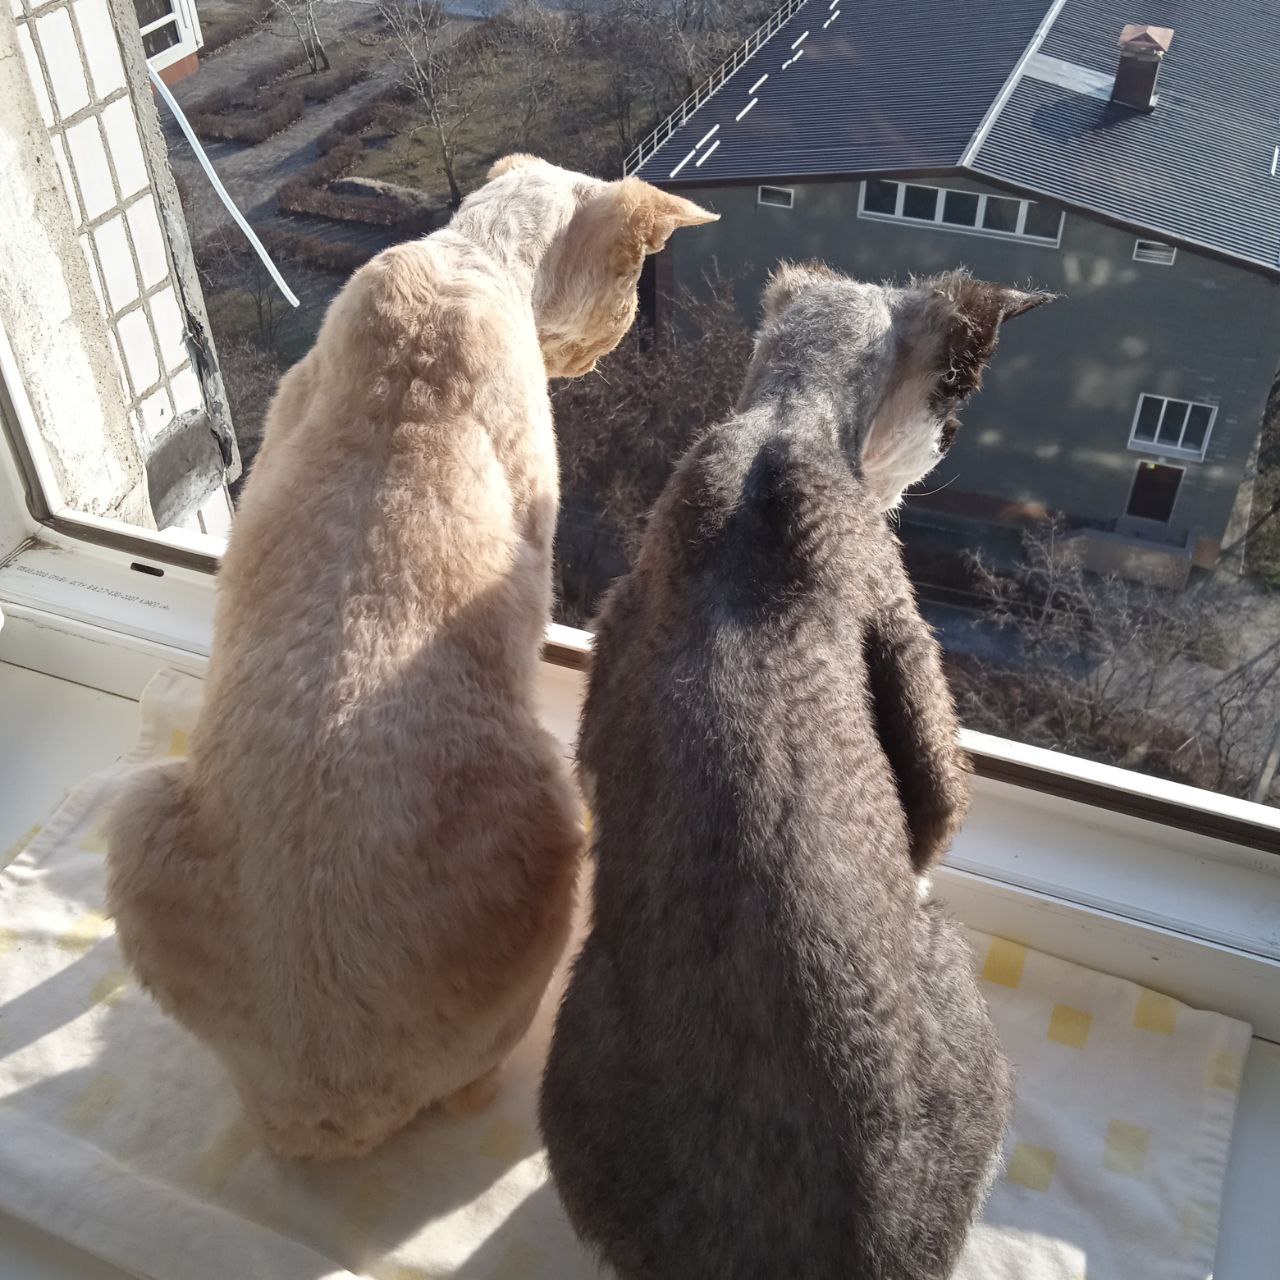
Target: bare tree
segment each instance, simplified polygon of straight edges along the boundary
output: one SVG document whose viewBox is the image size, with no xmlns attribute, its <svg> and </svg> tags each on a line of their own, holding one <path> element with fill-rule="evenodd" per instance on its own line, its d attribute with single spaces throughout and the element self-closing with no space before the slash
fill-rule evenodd
<svg viewBox="0 0 1280 1280">
<path fill-rule="evenodd" d="M 478 42 L 461 40 L 457 26 L 448 21 L 444 0 L 377 0 L 377 11 L 390 37 L 390 53 L 404 87 L 420 105 L 427 119 L 426 125 L 439 149 L 441 171 L 447 183 L 451 205 L 458 207 L 463 195 L 458 176 L 460 131 L 481 106 L 490 87 L 480 62 Z"/>
<path fill-rule="evenodd" d="M 681 326 L 656 336 L 634 329 L 591 376 L 556 384 L 553 393 L 563 489 L 562 518 L 557 550 L 562 617 L 585 624 L 611 574 L 624 570 L 638 547 L 646 517 L 676 462 L 699 433 L 727 415 L 736 399 L 751 350 L 751 336 L 736 312 L 728 284 L 716 281 L 708 297 L 681 299 Z"/>
<path fill-rule="evenodd" d="M 1252 486 L 1252 501 L 1245 529 L 1221 550 L 1220 557 L 1224 562 L 1235 552 L 1243 550 L 1247 569 L 1276 585 L 1280 585 L 1280 372 L 1272 383 L 1264 413 L 1260 435 L 1247 480 Z"/>
<path fill-rule="evenodd" d="M 509 116 L 515 123 L 515 129 L 521 148 L 530 146 L 535 126 L 546 109 L 555 102 L 559 91 L 559 79 L 566 53 L 566 25 L 561 17 L 548 11 L 536 0 L 512 0 L 492 25 L 499 26 L 504 56 L 511 73 L 514 95 Z"/>
<path fill-rule="evenodd" d="M 963 717 L 971 727 L 1241 796 L 1250 794 L 1261 766 L 1280 695 L 1280 640 L 1243 659 L 1234 651 L 1240 628 L 1233 623 L 1230 603 L 1216 595 L 1212 579 L 1181 592 L 1089 574 L 1061 529 L 1050 526 L 1025 533 L 1022 563 L 1000 571 L 977 555 L 970 558 L 985 617 L 1010 638 L 1005 662 L 952 659 L 950 666 Z"/>
<path fill-rule="evenodd" d="M 284 370 L 284 363 L 276 353 L 264 350 L 251 339 L 229 336 L 219 339 L 219 358 L 232 421 L 240 449 L 243 466 L 242 474 L 233 487 L 233 498 L 237 501 L 261 444 L 265 416 L 280 377 Z"/>
<path fill-rule="evenodd" d="M 320 28 L 320 15 L 322 10 L 331 6 L 334 0 L 269 0 L 271 9 L 285 17 L 292 27 L 313 73 L 330 69 L 331 65 Z"/>
</svg>

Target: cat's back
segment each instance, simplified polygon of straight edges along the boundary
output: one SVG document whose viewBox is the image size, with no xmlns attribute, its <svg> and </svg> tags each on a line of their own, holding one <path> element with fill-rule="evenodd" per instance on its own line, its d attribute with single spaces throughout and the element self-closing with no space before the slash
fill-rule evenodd
<svg viewBox="0 0 1280 1280">
<path fill-rule="evenodd" d="M 918 906 L 903 809 L 873 722 L 863 631 L 899 561 L 875 528 L 862 528 L 840 462 L 765 423 L 746 421 L 713 431 L 692 452 L 654 514 L 638 568 L 612 593 L 599 628 L 580 751 L 594 797 L 596 874 L 593 924 L 562 1011 L 544 1089 L 543 1115 L 555 1172 L 575 1221 L 592 1223 L 615 1262 L 642 1240 L 654 1251 L 620 1270 L 634 1277 L 801 1276 L 931 1277 L 946 1274 L 952 1215 L 929 1149 L 952 1140 L 952 1110 L 949 1054 L 926 982 L 932 955 L 964 963 L 955 932 Z M 955 1008 L 951 1034 L 963 1038 L 974 1010 Z"/>
<path fill-rule="evenodd" d="M 901 975 L 910 969 L 915 895 L 902 808 L 872 721 L 862 640 L 866 566 L 840 566 L 843 583 L 830 583 L 850 533 L 841 510 L 846 486 L 827 458 L 764 422 L 747 420 L 712 431 L 692 452 L 655 512 L 638 568 L 614 591 L 601 619 L 579 750 L 597 815 L 596 927 L 602 943 L 648 994 L 656 1023 L 690 1039 L 680 1052 L 726 1056 L 715 1069 L 738 1071 L 743 1031 L 770 1062 L 763 1074 L 816 1071 L 815 1080 L 830 1080 L 831 1062 L 820 1070 L 805 1046 L 891 1033 L 893 1025 L 867 1017 L 875 1000 L 911 1010 Z M 696 992 L 722 1034 L 712 1037 L 703 1023 L 669 1021 L 670 1002 Z"/>
<path fill-rule="evenodd" d="M 506 415 L 522 414 L 538 425 L 546 375 L 524 350 L 532 322 L 473 248 L 441 234 L 386 251 L 355 274 L 331 307 L 313 350 L 284 377 L 270 412 L 264 447 L 248 483 L 219 578 L 215 645 L 204 714 L 193 740 L 194 783 L 208 820 L 232 847 L 274 833 L 284 849 L 340 850 L 368 838 L 365 814 L 375 812 L 389 844 L 411 844 L 435 809 L 427 782 L 460 788 L 481 756 L 508 760 L 534 732 L 526 690 L 549 600 L 549 549 L 531 548 L 514 506 L 510 481 L 496 441 Z M 244 796 L 253 796 L 260 812 L 238 818 Z"/>
<path fill-rule="evenodd" d="M 759 847 L 760 858 L 775 857 L 770 831 L 818 849 L 845 839 L 848 857 L 889 857 L 906 844 L 901 809 L 874 725 L 863 644 L 869 617 L 885 596 L 907 584 L 888 528 L 859 514 L 857 488 L 839 454 L 755 415 L 733 420 L 707 433 L 683 462 L 653 514 L 637 567 L 609 596 L 599 623 L 582 729 L 581 757 L 588 773 L 623 813 L 665 797 L 683 821 L 710 825 L 713 814 L 727 848 Z"/>
</svg>

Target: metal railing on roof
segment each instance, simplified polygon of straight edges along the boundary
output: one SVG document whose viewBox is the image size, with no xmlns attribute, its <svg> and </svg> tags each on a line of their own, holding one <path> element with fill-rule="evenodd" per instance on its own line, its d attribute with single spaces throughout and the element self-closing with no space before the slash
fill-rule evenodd
<svg viewBox="0 0 1280 1280">
<path fill-rule="evenodd" d="M 624 174 L 629 175 L 638 170 L 688 119 L 790 19 L 808 0 L 786 0 L 747 40 L 668 116 L 663 120 L 630 152 L 624 163 Z"/>
</svg>

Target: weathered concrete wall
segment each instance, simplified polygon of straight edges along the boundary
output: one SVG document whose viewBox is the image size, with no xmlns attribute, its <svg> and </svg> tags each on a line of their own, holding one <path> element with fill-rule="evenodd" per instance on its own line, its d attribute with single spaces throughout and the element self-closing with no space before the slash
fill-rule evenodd
<svg viewBox="0 0 1280 1280">
<path fill-rule="evenodd" d="M 1143 392 L 1216 403 L 1219 407 L 1205 461 L 1168 458 L 1186 470 L 1169 528 L 1175 540 L 1186 533 L 1214 544 L 1222 539 L 1244 476 L 1280 351 L 1280 292 L 1274 279 L 1181 248 L 1172 267 L 1133 262 L 1135 234 L 1068 211 L 1060 247 L 859 218 L 857 182 L 796 185 L 793 209 L 758 205 L 756 187 L 680 189 L 686 195 L 723 215 L 720 222 L 671 241 L 675 285 L 698 289 L 709 272 L 732 279 L 741 313 L 754 325 L 764 278 L 777 261 L 817 258 L 865 279 L 897 278 L 967 265 L 976 275 L 1013 283 L 1030 282 L 1063 295 L 1059 301 L 1009 325 L 983 392 L 970 403 L 955 448 L 929 482 L 1031 509 L 1041 507 L 1100 522 L 1123 516 L 1137 465 L 1145 457 L 1126 448 L 1138 397 Z M 949 176 L 921 181 L 980 191 L 995 188 Z"/>
<path fill-rule="evenodd" d="M 55 158 L 9 6 L 0 15 L 0 205 L 5 252 L 0 255 L 0 321 L 23 386 L 14 393 L 26 399 L 40 432 L 61 502 L 78 511 L 152 526 L 143 460 L 131 425 L 106 326 L 79 246 Z"/>
<path fill-rule="evenodd" d="M 114 402 L 122 398 L 134 448 L 127 450 L 117 416 L 104 425 L 83 407 L 71 422 L 41 422 L 66 507 L 96 515 L 114 515 L 120 495 L 83 461 L 84 451 L 100 452 L 104 430 L 110 437 L 107 465 L 125 448 L 131 476 L 143 466 L 149 513 L 132 512 L 124 518 L 146 525 L 189 524 L 205 497 L 225 488 L 224 477 L 239 474 L 238 456 L 183 213 L 169 168 L 132 0 L 23 0 L 11 7 L 18 66 L 27 72 L 26 114 L 5 121 L 25 133 L 32 156 L 40 154 L 45 203 L 56 207 L 61 183 L 61 209 L 44 219 L 67 271 L 91 290 L 86 312 L 99 312 L 106 334 L 86 344 L 87 357 L 96 369 L 113 370 L 118 390 L 104 393 Z"/>
</svg>

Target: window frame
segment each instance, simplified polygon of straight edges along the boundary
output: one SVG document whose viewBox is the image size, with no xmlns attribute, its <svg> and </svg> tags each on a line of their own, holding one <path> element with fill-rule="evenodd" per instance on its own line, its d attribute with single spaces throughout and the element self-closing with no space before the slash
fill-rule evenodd
<svg viewBox="0 0 1280 1280">
<path fill-rule="evenodd" d="M 859 179 L 857 216 L 861 219 L 1003 240 L 1050 249 L 1060 249 L 1065 222 L 1066 209 L 1060 208 L 1056 235 L 1053 239 L 1028 234 L 1024 231 L 1029 207 L 1043 202 L 1031 198 L 998 192 L 986 192 L 939 185 L 929 180 L 885 176 Z M 1012 201 L 1020 206 L 1015 231 L 1001 231 L 982 226 L 988 199 Z M 927 188 L 938 192 L 933 220 L 908 217 L 903 214 L 907 186 Z M 946 222 L 942 218 L 948 192 L 978 198 L 974 226 Z M 872 181 L 896 184 L 897 188 L 895 212 L 887 213 L 866 209 L 867 186 Z"/>
<path fill-rule="evenodd" d="M 974 758 L 974 811 L 954 850 L 933 874 L 937 891 L 967 924 L 1252 1021 L 1257 1034 L 1280 1038 L 1280 811 L 962 729 L 961 744 Z M 164 666 L 205 676 L 212 634 L 213 576 L 155 555 L 143 562 L 139 554 L 41 528 L 0 565 L 0 660 L 133 699 Z M 545 722 L 567 744 L 571 742 L 585 691 L 591 637 L 552 623 L 538 670 L 537 696 Z M 163 577 L 131 570 L 134 561 L 163 571 Z M 11 494 L 0 476 L 0 517 Z M 0 449 L 0 470 L 7 469 L 9 450 Z"/>
<path fill-rule="evenodd" d="M 778 186 L 767 184 L 759 184 L 757 191 L 757 206 L 790 210 L 794 208 L 794 188 Z M 782 203 L 777 201 L 765 200 L 764 195 L 765 191 L 784 193 L 787 197 L 787 203 Z"/>
<path fill-rule="evenodd" d="M 1139 237 L 1135 239 L 1132 260 L 1145 265 L 1173 266 L 1177 256 L 1177 247 L 1161 241 Z M 1154 256 L 1140 256 L 1144 246 L 1150 246 L 1168 253 L 1168 257 Z"/>
<path fill-rule="evenodd" d="M 1158 393 L 1140 392 L 1135 405 L 1127 447 L 1131 451 L 1179 460 L 1201 462 L 1205 460 L 1216 422 L 1220 405 L 1206 401 L 1200 401 L 1177 395 L 1162 395 Z M 1157 437 L 1170 402 L 1185 403 L 1188 407 L 1183 419 L 1178 445 L 1161 443 Z M 1147 441 L 1136 438 L 1136 431 L 1142 411 L 1143 401 L 1148 398 L 1162 402 L 1161 415 L 1156 428 L 1157 438 Z M 1180 443 L 1185 436 L 1191 413 L 1194 408 L 1204 408 L 1211 411 L 1200 449 L 1184 448 Z"/>
<path fill-rule="evenodd" d="M 172 9 L 171 14 L 139 27 L 140 36 L 145 36 L 170 24 L 176 25 L 180 38 L 176 44 L 146 59 L 148 65 L 159 72 L 198 52 L 203 42 L 199 19 L 194 0 L 168 0 Z"/>
<path fill-rule="evenodd" d="M 102 345 L 93 338 L 99 308 L 109 331 L 119 316 L 150 312 L 152 299 L 164 294 L 179 311 L 181 334 L 185 352 L 181 367 L 167 360 L 159 327 L 148 325 L 159 376 L 157 384 L 175 408 L 169 389 L 175 377 L 187 375 L 203 383 L 199 421 L 189 408 L 191 435 L 213 434 L 222 450 L 221 481 L 182 515 L 201 528 L 227 529 L 231 513 L 226 483 L 239 473 L 239 456 L 230 427 L 202 294 L 176 187 L 168 165 L 154 163 L 148 141 L 161 142 L 148 74 L 156 65 L 128 33 L 179 22 L 188 41 L 200 39 L 192 0 L 166 0 L 170 13 L 140 27 L 131 0 L 108 0 L 106 17 L 118 35 L 124 83 L 91 100 L 84 112 L 105 122 L 105 110 L 127 101 L 138 137 L 140 164 L 145 165 L 145 186 L 125 192 L 110 161 L 112 206 L 91 216 L 81 196 L 79 171 L 73 189 L 64 165 L 62 184 L 30 186 L 31 207 L 37 209 L 40 195 L 69 207 L 72 230 L 84 244 L 92 229 L 150 202 L 166 262 L 162 279 L 149 281 L 139 271 L 134 298 L 121 305 L 112 297 L 105 277 L 95 275 L 98 251 L 88 260 L 89 280 L 99 307 L 83 313 L 89 324 L 52 326 L 49 341 L 55 363 L 63 359 L 90 364 L 101 360 Z M 63 435 L 66 421 L 78 423 L 81 415 L 48 414 L 44 405 L 34 409 L 21 383 L 15 349 L 22 349 L 16 330 L 13 348 L 0 318 L 0 454 L 7 442 L 21 484 L 22 505 L 41 529 L 150 554 L 156 551 L 213 572 L 226 539 L 168 526 L 163 533 L 78 510 L 65 501 L 49 441 Z M 164 494 L 168 472 L 177 470 L 155 446 L 162 437 L 171 445 L 176 435 L 167 431 L 186 417 L 180 405 L 166 429 L 139 443 L 137 460 L 146 470 L 152 493 Z M 131 435 L 142 432 L 144 425 L 137 417 L 142 402 L 115 335 L 100 335 L 113 347 Z M 56 137 L 69 121 L 43 111 L 32 154 L 38 166 L 41 129 Z M 57 220 L 33 215 L 20 225 L 40 229 L 53 248 Z M 13 547 L 0 512 L 0 562 Z M 204 336 L 204 366 L 189 337 L 191 331 Z M 32 296 L 40 296 L 40 280 L 29 280 Z M 37 119 L 33 107 L 25 107 L 33 125 Z"/>
</svg>

